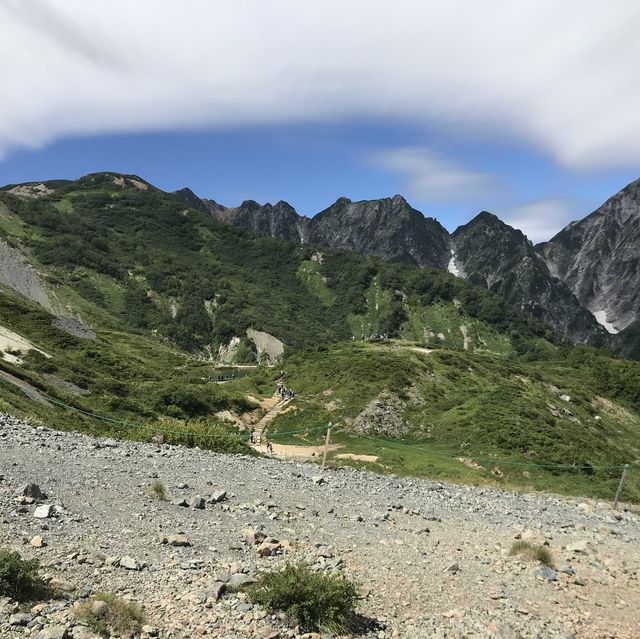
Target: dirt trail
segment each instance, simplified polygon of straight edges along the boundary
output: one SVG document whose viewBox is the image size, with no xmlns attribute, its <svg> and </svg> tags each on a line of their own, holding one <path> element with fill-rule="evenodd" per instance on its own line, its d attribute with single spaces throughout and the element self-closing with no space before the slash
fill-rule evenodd
<svg viewBox="0 0 640 639">
<path fill-rule="evenodd" d="M 256 425 L 253 429 L 253 441 L 252 446 L 257 449 L 261 446 L 264 433 L 270 424 L 277 416 L 283 412 L 287 406 L 292 400 L 292 398 L 281 399 L 277 391 L 272 397 L 264 400 L 257 400 L 263 409 L 268 409 L 268 411 Z"/>
</svg>

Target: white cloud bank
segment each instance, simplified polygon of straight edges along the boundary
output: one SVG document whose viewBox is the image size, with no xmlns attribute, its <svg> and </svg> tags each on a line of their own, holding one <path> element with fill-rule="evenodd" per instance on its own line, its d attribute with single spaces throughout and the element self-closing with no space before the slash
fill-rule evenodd
<svg viewBox="0 0 640 639">
<path fill-rule="evenodd" d="M 572 202 L 567 198 L 548 198 L 539 200 L 508 210 L 503 218 L 506 223 L 520 230 L 534 243 L 547 241 L 570 222 L 573 209 Z"/>
<path fill-rule="evenodd" d="M 371 154 L 368 158 L 376 167 L 402 175 L 406 183 L 406 190 L 411 196 L 434 203 L 461 202 L 477 203 L 483 199 L 493 196 L 501 190 L 497 176 L 491 173 L 470 169 L 426 147 L 413 146 L 377 151 Z"/>
<path fill-rule="evenodd" d="M 636 80 L 640 58 L 640 2 L 620 0 L 604 5 L 600 0 L 501 0 L 433 2 L 422 0 L 189 0 L 0 0 L 0 153 L 19 146 L 39 146 L 65 135 L 375 117 L 444 126 L 451 135 L 507 137 L 531 144 L 565 166 L 574 168 L 640 165 L 640 83 Z"/>
</svg>

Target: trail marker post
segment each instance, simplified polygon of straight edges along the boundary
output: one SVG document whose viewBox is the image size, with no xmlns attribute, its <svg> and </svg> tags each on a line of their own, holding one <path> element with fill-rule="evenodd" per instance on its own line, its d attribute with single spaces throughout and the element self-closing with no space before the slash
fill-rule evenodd
<svg viewBox="0 0 640 639">
<path fill-rule="evenodd" d="M 629 468 L 629 464 L 625 464 L 623 468 L 622 477 L 621 475 L 620 481 L 616 493 L 614 501 L 614 510 L 618 510 L 618 505 L 619 497 L 623 487 Z"/>
<path fill-rule="evenodd" d="M 321 469 L 323 472 L 326 466 L 326 461 L 330 439 L 332 424 L 330 421 L 327 425 L 326 435 Z"/>
</svg>

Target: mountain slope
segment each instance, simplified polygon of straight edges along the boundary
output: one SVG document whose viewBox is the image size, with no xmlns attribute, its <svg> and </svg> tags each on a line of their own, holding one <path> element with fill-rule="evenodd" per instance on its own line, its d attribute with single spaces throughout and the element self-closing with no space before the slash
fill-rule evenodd
<svg viewBox="0 0 640 639">
<path fill-rule="evenodd" d="M 46 183 L 47 194 L 36 198 L 0 192 L 6 211 L 3 233 L 47 280 L 61 305 L 73 308 L 85 321 L 97 327 L 144 331 L 170 339 L 183 348 L 211 358 L 234 340 L 244 358 L 252 358 L 248 329 L 263 331 L 282 341 L 287 349 L 354 338 L 411 335 L 428 343 L 451 329 L 459 335 L 459 324 L 475 319 L 483 325 L 482 334 L 504 335 L 508 346 L 510 330 L 529 338 L 540 336 L 556 339 L 543 325 L 532 322 L 496 297 L 450 275 L 432 270 L 418 270 L 353 253 L 326 252 L 319 256 L 311 246 L 250 234 L 214 219 L 209 212 L 185 207 L 184 198 L 161 192 L 135 177 L 96 173 L 74 182 Z M 447 316 L 449 325 L 436 331 L 423 311 L 438 302 L 454 309 L 454 300 L 458 308 Z M 399 208 L 411 219 L 421 216 L 402 201 L 389 202 L 372 210 L 387 217 Z M 293 212 L 284 203 L 270 209 L 269 220 L 277 207 L 286 216 Z M 254 203 L 246 203 L 237 210 L 255 211 Z M 404 219 L 399 222 L 399 233 L 406 228 Z"/>
<path fill-rule="evenodd" d="M 546 262 L 551 273 L 563 280 L 574 293 L 582 305 L 594 313 L 610 332 L 615 333 L 627 327 L 635 320 L 640 318 L 640 179 L 628 185 L 583 220 L 570 224 L 548 242 L 538 247 Z"/>
<path fill-rule="evenodd" d="M 334 249 L 347 249 L 401 263 L 449 271 L 494 291 L 533 316 L 542 319 L 572 341 L 620 348 L 622 352 L 638 352 L 629 335 L 626 340 L 613 340 L 601 330 L 603 325 L 611 333 L 622 329 L 638 317 L 640 281 L 640 216 L 638 202 L 639 181 L 628 187 L 583 221 L 569 226 L 550 242 L 534 249 L 524 236 L 494 219 L 494 234 L 488 232 L 482 215 L 460 229 L 452 236 L 435 220 L 412 208 L 401 196 L 357 202 L 342 198 L 312 218 L 300 216 L 286 203 L 260 205 L 250 200 L 235 208 L 225 208 L 210 200 L 199 200 L 188 189 L 177 193 L 186 201 L 222 221 L 261 234 Z M 452 257 L 451 251 L 455 243 L 460 243 L 457 259 Z"/>
<path fill-rule="evenodd" d="M 502 296 L 510 303 L 548 324 L 573 341 L 588 343 L 605 343 L 606 334 L 588 311 L 581 307 L 577 299 L 564 283 L 551 275 L 545 263 L 524 234 L 500 221 L 496 216 L 483 211 L 467 224 L 458 228 L 452 236 L 455 249 L 455 262 L 463 271 L 469 280 Z"/>
</svg>

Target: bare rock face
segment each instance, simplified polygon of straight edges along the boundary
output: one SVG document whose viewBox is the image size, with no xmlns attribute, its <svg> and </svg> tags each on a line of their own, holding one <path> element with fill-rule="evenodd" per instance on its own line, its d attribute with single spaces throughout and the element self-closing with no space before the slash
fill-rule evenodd
<svg viewBox="0 0 640 639">
<path fill-rule="evenodd" d="M 270 204 L 261 205 L 252 200 L 245 201 L 238 207 L 228 208 L 218 204 L 212 200 L 203 200 L 205 208 L 219 220 L 232 225 L 241 227 L 258 234 L 298 242 L 304 242 L 308 236 L 309 219 L 298 214 L 293 207 L 286 202 L 280 201 L 274 205 Z"/>
<path fill-rule="evenodd" d="M 376 399 L 372 400 L 358 416 L 351 422 L 351 429 L 362 433 L 376 435 L 383 437 L 401 438 L 409 434 L 410 428 L 403 416 L 407 403 L 389 391 L 384 391 Z"/>
<path fill-rule="evenodd" d="M 482 212 L 467 224 L 458 228 L 453 235 L 457 262 L 461 266 L 469 280 L 500 295 L 513 305 L 545 322 L 563 334 L 572 341 L 599 344 L 606 340 L 606 335 L 589 311 L 583 308 L 577 298 L 565 284 L 551 274 L 545 262 L 524 234 L 500 221 L 494 214 Z"/>
<path fill-rule="evenodd" d="M 390 198 L 353 202 L 347 198 L 340 198 L 332 205 L 312 218 L 300 216 L 290 204 L 281 201 L 274 205 L 269 204 L 261 205 L 251 200 L 245 201 L 238 207 L 227 208 L 212 200 L 200 199 L 188 189 L 182 189 L 175 194 L 198 210 L 208 212 L 221 221 L 263 235 L 335 249 L 353 250 L 363 254 L 374 254 L 386 259 L 416 266 L 427 266 L 445 270 L 450 259 L 449 233 L 435 219 L 427 217 L 409 205 L 400 194 Z"/>
<path fill-rule="evenodd" d="M 259 359 L 265 355 L 269 364 L 273 365 L 281 358 L 284 352 L 284 345 L 282 341 L 268 333 L 251 329 L 247 329 L 247 337 L 255 344 Z"/>
<path fill-rule="evenodd" d="M 589 309 L 610 333 L 618 333 L 640 318 L 640 179 L 630 184 L 604 203 L 601 207 L 579 222 L 573 222 L 548 242 L 538 247 L 551 272 L 565 282 L 583 306 Z"/>
<path fill-rule="evenodd" d="M 392 198 L 355 202 L 342 197 L 311 220 L 311 243 L 334 249 L 349 249 L 360 253 L 377 255 L 388 260 L 421 267 L 425 266 L 446 270 L 450 257 L 449 233 L 435 219 L 426 217 L 408 204 L 402 196 L 397 195 Z"/>
<path fill-rule="evenodd" d="M 42 280 L 39 274 L 28 262 L 19 250 L 0 240 L 0 282 L 24 296 L 36 302 L 48 311 L 53 311 L 53 304 Z"/>
</svg>

